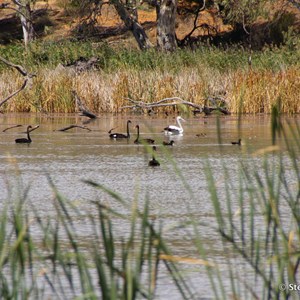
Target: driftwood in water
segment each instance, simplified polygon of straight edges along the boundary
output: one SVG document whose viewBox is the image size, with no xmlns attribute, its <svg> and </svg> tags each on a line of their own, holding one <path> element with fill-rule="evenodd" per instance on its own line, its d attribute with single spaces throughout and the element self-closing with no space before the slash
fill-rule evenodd
<svg viewBox="0 0 300 300">
<path fill-rule="evenodd" d="M 29 132 L 31 132 L 35 130 L 41 126 L 37 125 L 36 126 L 30 129 Z"/>
<path fill-rule="evenodd" d="M 28 72 L 24 67 L 14 64 L 8 61 L 2 57 L 0 55 L 0 61 L 1 61 L 7 65 L 14 68 L 25 78 L 23 83 L 21 87 L 17 90 L 8 96 L 0 102 L 0 107 L 10 99 L 26 88 L 26 86 L 33 80 L 31 79 L 37 75 L 29 73 Z"/>
<path fill-rule="evenodd" d="M 118 127 L 115 127 L 111 129 L 108 131 L 108 134 L 111 134 L 113 130 L 117 128 Z"/>
<path fill-rule="evenodd" d="M 142 101 L 138 101 L 128 98 L 125 99 L 134 104 L 130 105 L 129 105 L 121 107 L 121 109 L 135 109 L 139 108 L 148 111 L 151 109 L 159 107 L 175 106 L 180 105 L 186 105 L 194 108 L 195 109 L 194 113 L 201 113 L 210 114 L 211 112 L 216 110 L 221 112 L 226 115 L 231 113 L 226 109 L 226 108 L 218 106 L 215 98 L 208 99 L 210 102 L 213 99 L 214 101 L 215 106 L 211 107 L 207 106 L 203 106 L 181 99 L 183 98 L 176 97 L 173 97 L 169 98 L 165 98 L 156 102 L 152 103 L 147 103 Z"/>
<path fill-rule="evenodd" d="M 87 109 L 80 98 L 75 91 L 72 91 L 73 97 L 75 98 L 76 106 L 77 106 L 81 116 L 85 116 L 91 119 L 93 119 L 97 118 L 97 116 L 89 111 Z"/>
<path fill-rule="evenodd" d="M 12 126 L 7 128 L 2 131 L 3 132 L 5 132 L 11 129 L 19 127 L 22 127 L 22 125 L 14 125 Z"/>
<path fill-rule="evenodd" d="M 70 125 L 70 126 L 60 129 L 59 129 L 55 131 L 59 131 L 63 132 L 73 128 L 77 128 L 84 129 L 90 131 L 92 130 L 84 126 L 76 125 Z"/>
<path fill-rule="evenodd" d="M 30 132 L 31 132 L 37 129 L 38 127 L 39 129 L 39 125 L 35 125 L 37 126 L 31 128 L 29 131 Z M 23 133 L 27 133 L 27 131 L 25 132 L 21 132 Z"/>
</svg>

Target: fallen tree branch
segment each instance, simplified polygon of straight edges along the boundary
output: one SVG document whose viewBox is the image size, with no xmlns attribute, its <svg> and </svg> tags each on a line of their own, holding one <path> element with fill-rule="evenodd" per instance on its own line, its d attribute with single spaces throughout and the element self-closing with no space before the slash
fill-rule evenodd
<svg viewBox="0 0 300 300">
<path fill-rule="evenodd" d="M 37 125 L 36 126 L 31 128 L 29 131 L 30 132 L 34 131 L 35 130 L 41 126 Z M 21 133 L 27 133 L 27 131 L 23 132 Z"/>
<path fill-rule="evenodd" d="M 41 126 L 37 125 L 36 126 L 30 129 L 29 132 L 31 132 L 35 130 Z"/>
<path fill-rule="evenodd" d="M 84 126 L 76 125 L 70 125 L 70 126 L 60 129 L 59 129 L 55 131 L 59 131 L 63 132 L 73 128 L 77 128 L 84 129 L 90 131 L 92 130 Z"/>
<path fill-rule="evenodd" d="M 12 126 L 7 128 L 2 131 L 2 132 L 6 132 L 8 130 L 19 127 L 22 127 L 22 125 L 14 125 Z"/>
<path fill-rule="evenodd" d="M 24 83 L 23 84 L 18 90 L 14 92 L 10 95 L 0 102 L 0 107 L 10 99 L 13 97 L 21 91 L 26 88 L 27 82 L 28 84 L 28 79 L 25 79 Z"/>
<path fill-rule="evenodd" d="M 207 115 L 216 110 L 221 112 L 222 113 L 227 115 L 231 113 L 225 108 L 217 105 L 217 100 L 220 101 L 220 99 L 209 97 L 209 101 L 215 104 L 213 107 L 205 106 L 198 105 L 188 101 L 181 99 L 183 98 L 177 97 L 171 97 L 169 98 L 165 98 L 156 102 L 152 103 L 147 103 L 142 101 L 138 101 L 128 98 L 123 98 L 125 99 L 134 104 L 130 105 L 122 106 L 121 109 L 134 109 L 138 108 L 147 110 L 157 107 L 163 107 L 181 105 L 186 105 L 195 108 L 195 112 L 200 113 L 204 113 Z M 222 104 L 224 100 L 222 98 Z"/>
<path fill-rule="evenodd" d="M 133 105 L 125 106 L 121 107 L 121 109 L 126 108 L 138 108 L 147 109 L 155 107 L 170 106 L 179 105 L 177 104 L 182 104 L 194 107 L 194 108 L 201 109 L 201 106 L 188 101 L 181 99 L 183 98 L 176 97 L 173 97 L 169 98 L 165 98 L 156 102 L 152 103 L 147 103 L 142 101 L 138 101 L 128 98 L 124 98 L 130 102 L 134 103 Z M 164 103 L 169 101 L 175 101 L 170 103 Z"/>
<path fill-rule="evenodd" d="M 77 106 L 81 116 L 85 116 L 91 119 L 93 119 L 97 118 L 97 116 L 89 111 L 87 109 L 80 98 L 75 91 L 72 91 L 72 93 L 75 99 L 76 105 Z"/>
<path fill-rule="evenodd" d="M 25 77 L 25 79 L 22 85 L 18 90 L 14 92 L 10 95 L 0 102 L 0 107 L 10 99 L 20 92 L 25 89 L 28 83 L 31 83 L 32 79 L 32 78 L 36 76 L 35 74 L 28 73 L 28 71 L 23 67 L 19 65 L 14 64 L 8 61 L 2 57 L 0 55 L 0 61 L 1 61 L 7 65 L 16 69 L 21 75 Z"/>
</svg>

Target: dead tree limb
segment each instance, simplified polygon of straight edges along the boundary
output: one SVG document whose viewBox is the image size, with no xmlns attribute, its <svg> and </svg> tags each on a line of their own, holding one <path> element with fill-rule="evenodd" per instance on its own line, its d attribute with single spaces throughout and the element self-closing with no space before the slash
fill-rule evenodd
<svg viewBox="0 0 300 300">
<path fill-rule="evenodd" d="M 29 131 L 30 132 L 31 132 L 39 128 L 41 126 L 37 125 L 36 126 L 31 128 Z M 27 131 L 23 132 L 21 133 L 27 133 Z"/>
<path fill-rule="evenodd" d="M 173 97 L 169 98 L 165 98 L 156 102 L 152 103 L 147 103 L 142 101 L 138 101 L 128 98 L 124 98 L 127 100 L 132 103 L 134 104 L 132 105 L 130 105 L 121 107 L 121 109 L 130 108 L 136 108 L 147 109 L 157 107 L 169 106 L 173 106 L 181 104 L 187 105 L 197 109 L 201 109 L 201 106 L 188 101 L 182 99 L 178 97 Z M 174 102 L 169 102 L 169 101 L 173 101 Z"/>
<path fill-rule="evenodd" d="M 208 114 L 215 110 L 219 111 L 224 114 L 228 115 L 230 113 L 226 108 L 218 106 L 217 104 L 217 98 L 208 99 L 211 103 L 212 99 L 216 100 L 215 102 L 215 106 L 211 107 L 198 105 L 194 103 L 185 100 L 179 97 L 172 97 L 170 98 L 165 98 L 156 102 L 152 103 L 148 103 L 141 101 L 137 101 L 129 98 L 125 98 L 125 99 L 134 104 L 121 107 L 121 109 L 135 109 L 139 108 L 145 110 L 147 110 L 159 107 L 163 107 L 181 105 L 186 105 L 194 108 L 196 113 L 203 113 Z"/>
<path fill-rule="evenodd" d="M 200 12 L 204 10 L 206 5 L 206 1 L 204 0 L 203 3 L 202 7 L 199 7 L 196 9 L 195 16 L 193 24 L 193 28 L 192 29 L 180 42 L 180 44 L 185 45 L 186 42 L 190 39 L 192 35 L 197 29 L 201 27 L 201 25 L 197 25 L 199 16 L 200 16 Z"/>
<path fill-rule="evenodd" d="M 30 84 L 32 80 L 32 78 L 36 76 L 35 74 L 28 73 L 28 72 L 24 67 L 12 63 L 0 56 L 0 61 L 1 61 L 7 65 L 16 69 L 21 75 L 25 77 L 24 81 L 22 85 L 18 90 L 14 92 L 10 95 L 0 102 L 0 107 L 10 99 L 20 92 L 21 91 L 25 89 L 29 82 Z"/>
<path fill-rule="evenodd" d="M 73 128 L 77 128 L 84 129 L 90 131 L 92 130 L 84 126 L 76 125 L 70 125 L 70 126 L 60 129 L 59 129 L 55 131 L 59 131 L 63 132 Z"/>
<path fill-rule="evenodd" d="M 29 132 L 31 132 L 39 128 L 41 126 L 37 125 L 36 126 L 30 129 Z"/>
<path fill-rule="evenodd" d="M 93 119 L 97 118 L 97 116 L 89 111 L 87 109 L 80 98 L 75 91 L 72 91 L 73 97 L 75 98 L 76 106 L 77 106 L 81 116 L 85 116 L 91 119 Z"/>
<path fill-rule="evenodd" d="M 2 132 L 5 132 L 11 129 L 19 127 L 22 127 L 22 125 L 15 125 L 10 127 L 9 127 L 3 130 Z"/>
<path fill-rule="evenodd" d="M 0 107 L 10 99 L 20 92 L 21 91 L 26 88 L 27 82 L 28 84 L 28 79 L 25 79 L 25 80 L 22 86 L 16 91 L 11 94 L 3 100 L 0 103 Z"/>
</svg>

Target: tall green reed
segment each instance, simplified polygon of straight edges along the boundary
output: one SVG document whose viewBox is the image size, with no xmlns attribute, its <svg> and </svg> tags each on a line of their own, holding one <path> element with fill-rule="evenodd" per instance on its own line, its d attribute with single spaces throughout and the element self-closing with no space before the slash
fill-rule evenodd
<svg viewBox="0 0 300 300">
<path fill-rule="evenodd" d="M 240 175 L 237 183 L 232 180 L 231 171 L 225 161 L 223 165 L 223 175 L 225 179 L 225 187 L 220 188 L 215 179 L 211 163 L 207 162 L 206 171 L 207 180 L 216 219 L 216 231 L 220 237 L 224 248 L 233 256 L 239 257 L 238 262 L 243 262 L 254 277 L 256 282 L 261 282 L 261 284 L 255 285 L 240 278 L 237 270 L 239 265 L 235 263 L 228 263 L 228 270 L 232 284 L 232 294 L 234 298 L 242 297 L 237 288 L 241 283 L 248 293 L 248 297 L 260 299 L 298 299 L 298 291 L 291 289 L 289 285 L 298 285 L 300 259 L 299 250 L 300 231 L 299 214 L 300 189 L 299 156 L 300 151 L 299 142 L 299 136 L 300 128 L 299 124 L 282 124 L 280 112 L 281 102 L 279 98 L 277 102 L 272 108 L 271 133 L 273 145 L 253 154 L 252 158 L 243 159 L 239 162 L 238 171 Z M 258 164 L 255 159 L 259 155 L 266 156 Z M 278 137 L 283 137 L 283 141 L 279 142 Z M 233 208 L 237 202 L 239 208 Z M 292 176 L 293 180 L 287 179 Z"/>
<path fill-rule="evenodd" d="M 38 209 L 28 200 L 25 194 L 10 207 L 3 209 L 0 218 L 0 297 L 7 299 L 20 297 L 27 299 L 35 297 L 41 299 L 44 294 L 54 296 L 59 299 L 79 297 L 86 299 L 99 299 L 100 295 L 104 299 L 138 299 L 142 298 L 155 299 L 159 269 L 163 263 L 183 299 L 191 299 L 192 293 L 175 263 L 171 260 L 160 258 L 164 255 L 169 256 L 173 255 L 164 240 L 161 228 L 149 215 L 149 206 L 147 200 L 143 210 L 138 209 L 135 200 L 131 206 L 125 202 L 118 194 L 103 186 L 91 181 L 85 181 L 90 185 L 105 192 L 128 210 L 130 214 L 121 213 L 103 204 L 99 201 L 90 201 L 97 214 L 88 214 L 81 211 L 58 192 L 50 177 L 48 182 L 52 188 L 54 196 L 55 218 L 42 218 Z M 92 229 L 92 238 L 87 246 L 78 235 L 79 225 L 74 222 L 79 219 Z M 113 225 L 112 217 L 124 221 L 129 227 L 129 234 L 120 239 L 116 237 L 116 232 Z M 31 228 L 37 233 L 40 238 L 32 237 Z M 45 288 L 41 289 L 41 280 Z"/>
</svg>

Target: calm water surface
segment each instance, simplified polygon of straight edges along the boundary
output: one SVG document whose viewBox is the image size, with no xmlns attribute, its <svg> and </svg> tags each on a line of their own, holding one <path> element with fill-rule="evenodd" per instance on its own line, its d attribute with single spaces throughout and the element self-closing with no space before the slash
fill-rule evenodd
<svg viewBox="0 0 300 300">
<path fill-rule="evenodd" d="M 164 150 L 159 144 L 164 140 L 169 140 L 162 132 L 164 127 L 175 122 L 174 117 L 154 117 L 130 115 L 121 116 L 105 115 L 87 125 L 92 131 L 88 131 L 76 128 L 65 132 L 59 132 L 58 129 L 74 124 L 82 125 L 84 119 L 75 115 L 44 117 L 37 115 L 17 114 L 1 116 L 0 123 L 0 191 L 0 204 L 4 203 L 11 195 L 15 195 L 17 183 L 21 179 L 23 186 L 30 186 L 28 198 L 35 204 L 41 215 L 50 216 L 56 214 L 52 204 L 52 193 L 47 177 L 51 178 L 59 191 L 84 211 L 94 210 L 89 201 L 99 199 L 124 213 L 125 209 L 104 193 L 87 185 L 82 181 L 89 179 L 115 190 L 130 204 L 136 197 L 141 208 L 147 196 L 150 200 L 151 214 L 162 220 L 167 236 L 176 254 L 190 257 L 194 255 L 189 247 L 190 243 L 184 232 L 171 230 L 181 221 L 186 220 L 192 216 L 197 220 L 213 225 L 215 221 L 206 182 L 205 169 L 207 162 L 212 166 L 216 182 L 222 187 L 224 183 L 222 168 L 225 163 L 231 175 L 232 183 L 238 182 L 239 174 L 237 164 L 243 157 L 247 161 L 248 154 L 271 145 L 270 120 L 267 116 L 244 116 L 239 133 L 237 116 L 220 117 L 221 133 L 221 141 L 218 137 L 216 117 L 186 117 L 186 121 L 183 125 L 185 130 L 183 135 L 172 138 L 175 142 L 174 146 Z M 136 135 L 135 124 L 140 124 L 141 137 L 152 137 L 158 146 L 157 156 L 162 166 L 154 169 L 147 166 L 151 156 L 143 145 L 135 145 L 133 141 Z M 212 293 L 208 290 L 209 282 L 203 267 L 194 267 L 187 273 L 192 283 L 203 297 L 211 297 Z M 158 295 L 161 299 L 180 299 L 174 286 L 162 270 Z M 116 126 L 115 132 L 126 133 L 126 122 L 129 118 L 132 122 L 131 126 L 132 138 L 128 141 L 115 141 L 108 138 L 108 131 Z M 28 124 L 41 126 L 30 134 L 33 141 L 30 145 L 15 144 L 14 139 L 25 136 L 24 132 Z M 219 242 L 213 227 L 208 225 L 202 234 L 212 245 Z M 120 237 L 129 232 L 129 228 L 117 219 L 116 224 Z M 221 251 L 217 251 L 212 256 L 226 267 L 226 255 Z M 84 239 L 89 237 L 89 229 L 78 221 Z M 175 168 L 178 168 L 191 191 L 189 193 Z M 21 127 L 2 132 L 6 127 L 21 123 Z M 240 136 L 242 140 L 242 146 L 231 145 L 231 141 L 237 141 Z M 262 161 L 259 156 L 252 159 L 259 165 Z M 292 118 L 291 122 L 300 121 Z M 291 185 L 294 180 L 291 174 Z"/>
</svg>

